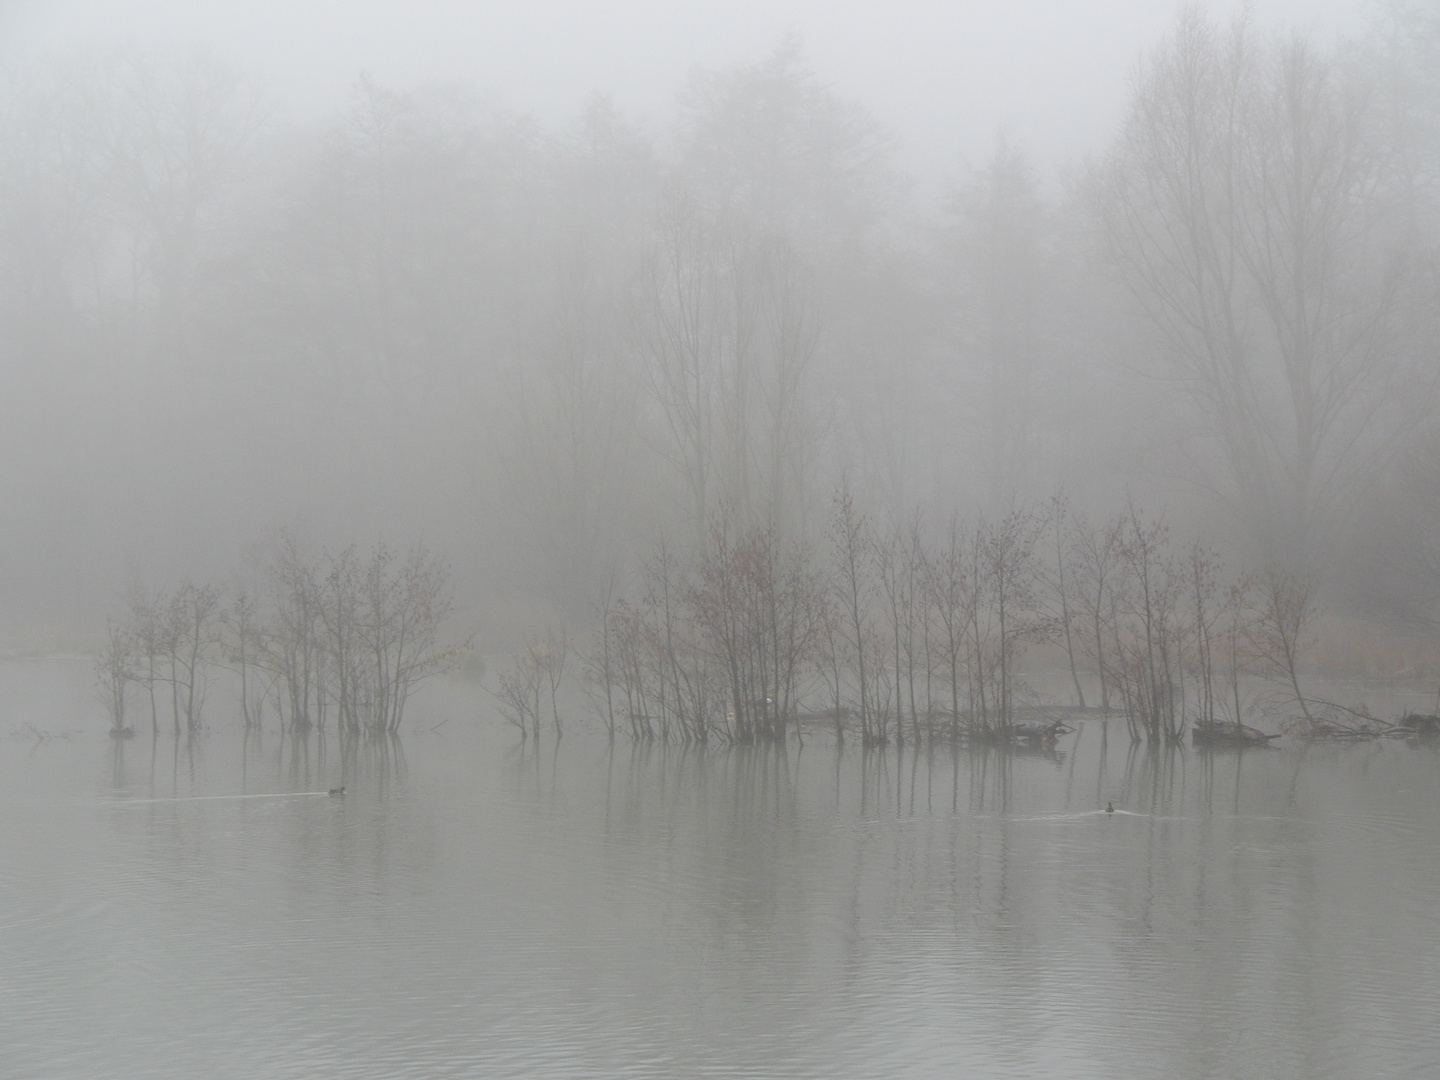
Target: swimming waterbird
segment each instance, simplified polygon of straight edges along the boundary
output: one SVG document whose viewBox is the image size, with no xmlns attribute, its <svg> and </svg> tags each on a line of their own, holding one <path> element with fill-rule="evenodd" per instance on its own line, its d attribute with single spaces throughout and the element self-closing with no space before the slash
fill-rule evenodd
<svg viewBox="0 0 1440 1080">
<path fill-rule="evenodd" d="M 1107 814 L 1113 814 L 1114 812 L 1113 802 L 1107 802 L 1107 806 L 1106 811 Z M 343 787 L 340 793 L 344 794 L 343 793 Z"/>
<path fill-rule="evenodd" d="M 346 793 L 346 788 L 342 785 L 341 787 L 329 789 L 328 795 L 332 797 L 343 797 Z"/>
</svg>

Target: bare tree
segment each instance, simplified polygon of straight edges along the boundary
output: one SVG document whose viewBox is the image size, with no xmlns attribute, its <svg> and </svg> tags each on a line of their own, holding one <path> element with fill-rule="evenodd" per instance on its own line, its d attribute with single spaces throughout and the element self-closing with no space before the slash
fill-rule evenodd
<svg viewBox="0 0 1440 1080">
<path fill-rule="evenodd" d="M 1037 589 L 1039 569 L 1035 553 L 1044 523 L 1021 511 L 1012 511 L 996 523 L 980 522 L 975 547 L 984 599 L 993 621 L 987 666 L 993 674 L 995 718 L 999 733 L 1007 737 L 1014 723 L 1016 665 L 1024 644 L 1045 640 L 1051 632 L 1050 622 L 1040 605 Z"/>
<path fill-rule="evenodd" d="M 869 572 L 870 528 L 868 519 L 855 508 L 852 496 L 847 490 L 841 490 L 834 496 L 831 538 L 834 605 L 838 614 L 833 624 L 838 659 L 843 656 L 843 662 L 837 664 L 837 677 L 841 671 L 854 679 L 862 741 L 884 743 L 887 739 L 884 717 L 875 708 L 873 648 L 874 631 L 870 610 L 873 586 Z"/>
<path fill-rule="evenodd" d="M 126 604 L 126 619 L 137 655 L 136 679 L 145 689 L 149 702 L 152 721 L 152 736 L 158 735 L 158 710 L 155 687 L 162 681 L 160 662 L 171 652 L 170 631 L 159 600 L 148 595 L 137 584 L 131 588 Z"/>
<path fill-rule="evenodd" d="M 1072 525 L 1072 547 L 1074 555 L 1076 594 L 1081 614 L 1086 625 L 1084 644 L 1094 663 L 1100 689 L 1102 711 L 1108 713 L 1111 707 L 1106 645 L 1108 620 L 1114 609 L 1114 593 L 1118 559 L 1119 535 L 1114 523 L 1097 528 L 1078 518 Z"/>
<path fill-rule="evenodd" d="M 327 559 L 316 579 L 319 624 L 323 627 L 325 663 L 323 671 L 324 691 L 333 702 L 337 729 L 353 733 L 360 731 L 362 726 L 362 711 L 368 703 L 369 688 L 365 679 L 369 657 L 362 641 L 362 567 L 352 545 Z"/>
<path fill-rule="evenodd" d="M 558 707 L 558 691 L 563 682 L 565 667 L 571 651 L 567 636 L 563 629 L 558 632 L 548 631 L 531 650 L 544 677 L 549 696 L 552 721 L 558 738 L 564 733 Z"/>
<path fill-rule="evenodd" d="M 131 278 L 119 294 L 145 306 L 131 312 L 161 370 L 190 354 L 203 291 L 213 280 L 205 264 L 226 249 L 234 231 L 235 190 L 255 159 L 254 152 L 270 113 L 261 95 L 238 71 L 200 48 L 186 53 L 164 57 L 127 52 L 104 58 L 88 83 L 87 133 L 119 243 L 126 247 Z"/>
<path fill-rule="evenodd" d="M 1273 673 L 1287 680 L 1307 725 L 1315 720 L 1310 705 L 1300 686 L 1299 668 L 1303 651 L 1307 643 L 1306 635 L 1318 613 L 1315 604 L 1315 580 L 1313 576 L 1272 570 L 1263 575 L 1259 584 L 1259 617 L 1253 625 L 1253 643 L 1259 657 Z"/>
<path fill-rule="evenodd" d="M 650 295 L 653 329 L 650 340 L 648 369 L 651 392 L 659 405 L 667 431 L 666 452 L 687 492 L 693 538 L 700 543 L 707 533 L 721 423 L 718 416 L 723 368 L 723 317 L 718 243 L 699 206 L 683 191 L 675 191 L 664 204 L 657 229 L 657 238 L 647 279 Z"/>
<path fill-rule="evenodd" d="M 219 642 L 218 623 L 220 599 L 218 590 L 208 585 L 200 586 L 187 580 L 183 582 L 170 601 L 168 618 L 174 629 L 174 647 L 170 658 L 173 686 L 183 709 L 187 729 L 192 733 L 198 730 L 206 691 L 206 669 L 213 659 L 213 651 Z"/>
<path fill-rule="evenodd" d="M 686 605 L 700 635 L 724 677 L 733 722 L 727 730 L 734 741 L 784 741 L 797 723 L 799 682 L 812 659 L 819 632 L 820 586 L 804 547 L 783 545 L 771 530 L 758 530 L 733 537 L 717 524 L 686 591 Z"/>
<path fill-rule="evenodd" d="M 604 99 L 589 102 L 577 125 L 558 139 L 544 161 L 553 196 L 546 215 L 552 222 L 538 242 L 546 257 L 535 266 L 534 304 L 521 321 L 517 352 L 507 386 L 514 422 L 500 434 L 510 504 L 521 509 L 533 526 L 531 547 L 545 559 L 539 567 L 547 591 L 573 609 L 603 575 L 603 567 L 614 561 L 626 526 L 644 507 L 646 485 L 635 482 L 653 468 L 639 442 L 647 370 L 664 384 L 670 375 L 637 362 L 646 341 L 646 305 L 660 302 L 656 295 L 642 297 L 647 237 L 651 224 L 657 168 L 650 142 L 622 120 Z M 649 339 L 649 361 L 664 366 L 657 340 Z"/>
<path fill-rule="evenodd" d="M 1241 20 L 1226 33 L 1192 10 L 1144 66 L 1107 178 L 1102 211 L 1113 255 L 1132 294 L 1163 341 L 1171 366 L 1219 446 L 1222 476 L 1210 480 L 1238 512 L 1240 522 L 1266 562 L 1278 567 L 1304 566 L 1311 547 L 1393 439 L 1378 439 L 1384 382 L 1392 366 L 1386 327 L 1395 284 L 1376 245 L 1381 206 L 1371 197 L 1382 161 L 1370 136 L 1367 96 L 1337 64 L 1304 37 L 1264 42 Z"/>
<path fill-rule="evenodd" d="M 532 736 L 539 740 L 543 715 L 541 699 L 546 679 L 544 661 L 542 657 L 544 646 L 533 640 L 528 640 L 509 671 L 500 675 L 497 697 L 502 715 L 507 721 L 518 729 L 523 740 Z"/>
<path fill-rule="evenodd" d="M 1194 715 L 1196 724 L 1214 725 L 1217 718 L 1215 640 L 1217 626 L 1224 609 L 1217 603 L 1219 556 L 1195 542 L 1186 553 L 1182 567 L 1191 611 L 1191 667 L 1198 697 Z"/>
<path fill-rule="evenodd" d="M 1118 525 L 1116 553 L 1123 575 L 1112 595 L 1112 679 L 1124 698 L 1132 742 L 1144 738 L 1153 743 L 1174 743 L 1183 735 L 1183 638 L 1186 631 L 1182 621 L 1183 581 L 1169 552 L 1169 527 L 1162 521 L 1148 520 L 1132 505 Z"/>
<path fill-rule="evenodd" d="M 127 726 L 127 689 L 136 679 L 135 660 L 135 642 L 132 631 L 107 619 L 106 644 L 96 662 L 96 687 L 110 717 L 112 736 L 119 737 L 133 733 L 133 729 Z"/>
<path fill-rule="evenodd" d="M 921 584 L 923 555 L 920 542 L 920 520 L 912 517 L 908 530 L 895 523 L 871 539 L 880 596 L 884 603 L 883 617 L 888 631 L 895 694 L 894 709 L 897 739 L 903 740 L 904 730 L 903 718 L 904 698 L 908 692 L 911 729 L 915 739 L 919 740 L 919 719 L 916 701 L 917 662 L 921 661 L 925 610 Z"/>
<path fill-rule="evenodd" d="M 1077 654 L 1079 650 L 1074 573 L 1071 563 L 1073 542 L 1068 499 L 1058 491 L 1049 501 L 1045 509 L 1047 559 L 1042 565 L 1042 578 L 1045 585 L 1043 599 L 1049 606 L 1052 623 L 1057 627 L 1060 640 L 1064 646 L 1078 707 L 1084 710 L 1086 703 L 1077 668 Z"/>
<path fill-rule="evenodd" d="M 270 571 L 272 612 L 269 630 L 264 639 L 267 646 L 263 662 L 275 674 L 279 696 L 277 701 L 282 725 L 300 732 L 308 731 L 314 723 L 323 726 L 325 717 L 324 672 L 325 653 L 319 581 L 315 565 L 303 556 L 296 538 L 287 534 L 282 536 Z"/>
<path fill-rule="evenodd" d="M 978 407 L 974 428 L 980 442 L 974 449 L 989 512 L 1001 516 L 1016 497 L 1028 494 L 1038 465 L 1036 451 L 1046 419 L 1040 400 L 1045 349 L 1046 214 L 1037 194 L 1033 168 L 1024 155 L 1002 137 L 992 157 L 953 201 L 956 223 L 953 231 L 961 350 L 972 371 L 972 392 L 968 396 Z"/>
<path fill-rule="evenodd" d="M 620 679 L 616 620 L 617 606 L 614 579 L 612 575 L 592 598 L 591 613 L 594 627 L 591 648 L 581 657 L 592 691 L 597 683 L 604 700 L 603 717 L 608 738 L 613 742 L 617 729 L 615 691 Z"/>
<path fill-rule="evenodd" d="M 975 608 L 978 602 L 977 580 L 973 572 L 972 538 L 957 517 L 952 519 L 946 531 L 944 547 L 926 563 L 926 591 L 930 607 L 935 613 L 939 630 L 934 642 L 940 653 L 940 661 L 950 693 L 950 736 L 957 740 L 961 733 L 961 698 L 963 681 L 968 699 L 973 699 L 976 674 L 972 666 L 972 652 L 969 633 L 975 621 Z"/>
<path fill-rule="evenodd" d="M 222 643 L 226 661 L 231 664 L 239 680 L 239 695 L 243 721 L 247 729 L 260 726 L 263 716 L 263 702 L 265 695 L 254 685 L 265 649 L 264 632 L 257 603 L 246 589 L 238 588 L 228 609 L 219 616 L 225 632 Z"/>
<path fill-rule="evenodd" d="M 359 646 L 366 656 L 363 676 L 366 687 L 370 731 L 391 736 L 400 730 L 407 702 L 425 680 L 452 669 L 464 650 L 462 645 L 446 645 L 441 636 L 453 608 L 448 567 L 422 547 L 415 547 L 400 561 L 385 544 L 378 544 L 359 576 Z"/>
</svg>

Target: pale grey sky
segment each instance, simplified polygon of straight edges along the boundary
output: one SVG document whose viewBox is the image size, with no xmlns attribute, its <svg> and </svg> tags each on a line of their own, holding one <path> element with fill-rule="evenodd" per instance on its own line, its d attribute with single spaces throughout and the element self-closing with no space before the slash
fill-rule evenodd
<svg viewBox="0 0 1440 1080">
<path fill-rule="evenodd" d="M 717 67 L 765 55 L 788 30 L 797 32 L 809 63 L 826 84 L 864 104 L 902 139 L 904 164 L 931 185 L 940 174 L 955 172 L 965 157 L 984 157 L 1002 128 L 1043 163 L 1074 159 L 1097 145 L 1119 120 L 1133 60 L 1171 26 L 1181 0 L 895 0 L 879 3 L 810 0 L 99 0 L 0 0 L 0 58 L 45 54 L 80 44 L 124 39 L 146 45 L 203 42 L 258 73 L 302 114 L 336 103 L 361 69 L 394 86 L 461 79 L 497 92 L 506 104 L 552 125 L 567 120 L 593 90 L 605 90 L 625 113 L 638 118 L 662 117 L 692 66 Z M 1265 24 L 1301 23 L 1325 33 L 1358 27 L 1363 0 L 1255 0 L 1251 8 Z M 1216 0 L 1209 10 L 1226 15 L 1240 0 Z"/>
</svg>

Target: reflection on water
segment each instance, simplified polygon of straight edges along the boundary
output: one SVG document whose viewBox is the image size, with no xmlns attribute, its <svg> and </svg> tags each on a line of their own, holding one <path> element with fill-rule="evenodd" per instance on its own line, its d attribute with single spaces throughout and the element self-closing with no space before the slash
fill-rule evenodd
<svg viewBox="0 0 1440 1080">
<path fill-rule="evenodd" d="M 111 741 L 100 735 L 0 745 L 0 1074 L 9 1077 L 755 1076 L 1369 1077 L 1440 1072 L 1440 907 L 1440 757 L 1426 746 L 1289 747 L 1244 753 L 1151 752 L 1092 719 L 1050 753 L 838 750 L 814 740 L 788 749 L 614 745 L 577 739 L 516 746 L 499 730 L 457 722 L 396 741 L 293 739 L 275 733 Z"/>
</svg>

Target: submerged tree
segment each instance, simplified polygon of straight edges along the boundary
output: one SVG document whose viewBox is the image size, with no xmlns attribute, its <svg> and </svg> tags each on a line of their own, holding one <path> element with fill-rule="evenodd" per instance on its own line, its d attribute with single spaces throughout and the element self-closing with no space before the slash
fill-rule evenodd
<svg viewBox="0 0 1440 1080">
<path fill-rule="evenodd" d="M 1275 673 L 1287 681 L 1307 724 L 1314 721 L 1309 701 L 1300 686 L 1299 669 L 1307 633 L 1317 615 L 1314 578 L 1308 575 L 1270 570 L 1261 578 L 1259 584 L 1259 616 L 1252 624 L 1252 640 L 1259 658 Z"/>
<path fill-rule="evenodd" d="M 295 537 L 283 535 L 270 570 L 270 612 L 263 661 L 275 677 L 281 725 L 302 733 L 315 724 L 324 725 L 325 713 L 324 680 L 324 644 L 321 617 L 320 587 L 315 566 L 303 556 Z"/>
<path fill-rule="evenodd" d="M 836 646 L 834 664 L 837 694 L 844 679 L 853 679 L 863 742 L 882 743 L 887 739 L 884 714 L 875 707 L 873 654 L 875 634 L 871 605 L 873 588 L 867 556 L 871 542 L 869 521 L 856 507 L 848 489 L 835 494 L 831 530 L 831 589 L 834 608 L 832 643 Z"/>
<path fill-rule="evenodd" d="M 106 644 L 95 664 L 96 687 L 109 715 L 112 735 L 132 733 L 127 724 L 127 692 L 131 683 L 137 681 L 135 640 L 133 632 L 128 628 L 107 620 Z"/>
<path fill-rule="evenodd" d="M 283 535 L 269 572 L 269 590 L 258 600 L 242 588 L 227 609 L 217 588 L 186 581 L 168 598 L 132 593 L 125 625 L 113 625 L 102 669 L 126 670 L 126 678 L 147 688 L 157 732 L 156 684 L 168 684 L 176 736 L 184 725 L 192 734 L 199 730 L 209 682 L 216 666 L 228 666 L 239 680 L 238 698 L 246 728 L 259 724 L 265 697 L 272 698 L 283 728 L 301 735 L 317 725 L 323 735 L 327 718 L 334 715 L 338 732 L 393 735 L 400 729 L 408 702 L 427 679 L 453 668 L 468 647 L 441 639 L 453 605 L 448 568 L 418 545 L 402 558 L 380 543 L 364 562 L 350 546 L 334 556 L 305 558 L 295 538 Z"/>
<path fill-rule="evenodd" d="M 231 664 L 240 682 L 239 694 L 242 716 L 247 729 L 261 724 L 264 695 L 255 684 L 265 646 L 264 631 L 257 605 L 250 593 L 242 587 L 236 593 L 228 608 L 220 615 L 224 630 L 222 645 L 226 662 Z"/>
<path fill-rule="evenodd" d="M 547 630 L 544 634 L 528 638 L 510 670 L 500 675 L 497 697 L 502 715 L 520 731 L 522 738 L 540 738 L 542 723 L 545 717 L 543 702 L 548 690 L 551 720 L 557 739 L 563 734 L 557 697 L 569 651 L 564 635 Z"/>
<path fill-rule="evenodd" d="M 685 591 L 685 605 L 724 684 L 729 706 L 725 728 L 732 741 L 783 740 L 796 726 L 800 681 L 811 660 L 819 624 L 820 587 L 804 548 L 782 546 L 770 530 L 758 530 L 732 538 L 726 529 L 717 526 L 699 562 L 691 586 Z"/>
<path fill-rule="evenodd" d="M 377 545 L 360 578 L 360 639 L 367 656 L 362 672 L 368 685 L 368 729 L 375 733 L 393 734 L 399 731 L 409 699 L 426 679 L 452 669 L 464 650 L 461 646 L 444 644 L 440 635 L 454 608 L 447 565 L 418 545 L 401 560 L 383 544 Z"/>
<path fill-rule="evenodd" d="M 206 668 L 218 643 L 219 592 L 211 586 L 198 586 L 186 580 L 170 600 L 169 620 L 173 628 L 173 650 L 170 657 L 171 682 L 175 700 L 185 719 L 187 729 L 193 733 L 199 728 L 206 691 Z"/>
</svg>

